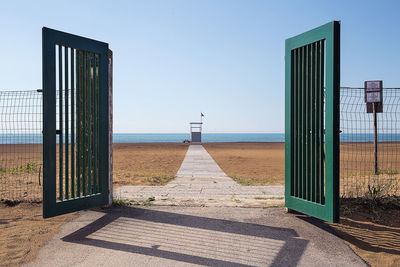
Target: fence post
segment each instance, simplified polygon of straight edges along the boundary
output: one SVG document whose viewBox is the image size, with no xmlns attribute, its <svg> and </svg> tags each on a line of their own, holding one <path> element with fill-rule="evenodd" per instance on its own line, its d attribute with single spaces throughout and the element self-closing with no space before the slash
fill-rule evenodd
<svg viewBox="0 0 400 267">
<path fill-rule="evenodd" d="M 378 173 L 378 150 L 377 133 L 377 122 L 376 107 L 376 103 L 373 103 L 373 111 L 374 129 L 374 172 L 376 176 Z"/>
</svg>

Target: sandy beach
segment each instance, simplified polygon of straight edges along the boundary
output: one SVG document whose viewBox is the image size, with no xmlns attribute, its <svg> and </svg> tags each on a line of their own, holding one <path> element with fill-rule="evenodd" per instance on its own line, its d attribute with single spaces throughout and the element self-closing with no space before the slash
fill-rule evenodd
<svg viewBox="0 0 400 267">
<path fill-rule="evenodd" d="M 284 143 L 274 143 L 207 143 L 203 144 L 204 147 L 226 174 L 242 185 L 284 185 Z"/>
<path fill-rule="evenodd" d="M 363 196 L 368 190 L 368 185 L 379 186 L 382 193 L 397 194 L 400 190 L 400 154 L 400 143 L 387 143 L 379 143 L 378 157 L 379 175 L 374 175 L 373 143 L 341 143 L 341 195 L 350 197 Z M 178 143 L 117 143 L 113 145 L 114 151 L 114 186 L 127 185 L 164 185 L 173 179 L 183 160 L 187 150 L 188 144 Z M 270 143 L 203 143 L 204 147 L 226 174 L 242 185 L 284 185 L 284 143 Z M 42 170 L 41 152 L 43 147 L 39 144 L 19 144 L 17 145 L 0 145 L 0 159 L 1 163 L 0 176 L 0 198 L 14 197 L 18 198 L 18 194 L 22 195 L 25 200 L 36 200 L 41 198 Z"/>
<path fill-rule="evenodd" d="M 128 185 L 164 185 L 174 178 L 185 156 L 189 144 L 177 143 L 117 143 L 113 145 L 114 160 L 113 163 L 113 181 L 115 186 Z"/>
<path fill-rule="evenodd" d="M 392 207 L 389 212 L 380 206 L 368 208 L 356 203 L 342 203 L 342 223 L 331 225 L 346 241 L 354 250 L 371 264 L 376 267 L 382 261 L 388 266 L 400 264 L 400 247 L 397 241 L 400 230 L 400 225 L 397 219 L 400 215 L 398 208 Z M 131 144 L 119 143 L 114 145 L 114 186 L 131 185 L 164 185 L 173 179 L 185 156 L 189 144 L 175 143 L 139 143 Z M 245 185 L 267 185 L 284 184 L 284 143 L 208 143 L 203 145 L 223 171 L 239 183 Z M 41 204 L 31 203 L 23 203 L 13 207 L 2 204 L 0 213 L 3 224 L 0 226 L 1 234 L 0 243 L 8 242 L 6 247 L 1 247 L 0 261 L 13 265 L 28 261 L 34 258 L 38 250 L 57 230 L 62 223 L 74 217 L 75 215 L 58 217 L 48 220 L 41 219 Z M 366 184 L 376 181 L 384 182 L 389 181 L 398 186 L 400 179 L 394 179 L 400 169 L 399 162 L 388 159 L 387 155 L 395 155 L 400 143 L 388 143 L 382 144 L 381 153 L 378 159 L 381 164 L 381 174 L 377 176 L 372 174 L 373 164 L 373 145 L 369 143 L 343 143 L 341 147 L 341 162 L 342 166 L 341 191 L 353 188 L 365 192 Z M 7 159 L 7 168 L 18 166 L 22 166 L 20 171 L 27 177 L 25 183 L 12 178 L 16 175 L 5 169 L 2 173 L 0 190 L 3 196 L 7 194 L 7 190 L 18 188 L 14 193 L 26 192 L 32 194 L 29 190 L 33 188 L 33 193 L 40 197 L 41 193 L 38 176 L 38 166 L 40 166 L 40 157 L 41 145 L 0 145 L 2 163 Z M 369 170 L 363 174 L 364 178 L 360 178 L 360 169 Z M 32 162 L 38 163 L 30 169 L 28 168 Z M 19 188 L 15 187 L 16 183 L 21 184 Z M 15 234 L 17 238 L 9 238 Z M 16 255 L 13 259 L 10 255 Z"/>
</svg>

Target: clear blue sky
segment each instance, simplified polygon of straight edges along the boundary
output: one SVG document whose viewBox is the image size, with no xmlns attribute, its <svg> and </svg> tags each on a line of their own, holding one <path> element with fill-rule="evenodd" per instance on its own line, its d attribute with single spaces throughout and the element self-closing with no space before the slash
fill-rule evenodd
<svg viewBox="0 0 400 267">
<path fill-rule="evenodd" d="M 183 1 L 144 1 L 2 1 L 0 5 L 0 49 L 2 54 L 0 64 L 0 90 L 21 90 L 41 88 L 41 28 L 44 26 L 108 42 L 114 53 L 114 132 L 188 132 L 188 122 L 199 119 L 200 111 L 205 114 L 205 132 L 284 132 L 284 40 L 295 35 L 333 20 L 342 20 L 341 65 L 341 85 L 346 86 L 362 87 L 364 80 L 382 79 L 385 87 L 400 87 L 400 1 L 394 1 L 237 1 Z"/>
</svg>

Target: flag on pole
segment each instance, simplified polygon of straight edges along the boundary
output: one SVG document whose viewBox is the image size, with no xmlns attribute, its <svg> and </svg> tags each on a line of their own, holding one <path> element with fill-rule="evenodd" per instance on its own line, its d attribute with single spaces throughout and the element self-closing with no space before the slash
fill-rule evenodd
<svg viewBox="0 0 400 267">
<path fill-rule="evenodd" d="M 204 117 L 204 115 L 205 114 L 201 113 L 201 117 Z"/>
</svg>

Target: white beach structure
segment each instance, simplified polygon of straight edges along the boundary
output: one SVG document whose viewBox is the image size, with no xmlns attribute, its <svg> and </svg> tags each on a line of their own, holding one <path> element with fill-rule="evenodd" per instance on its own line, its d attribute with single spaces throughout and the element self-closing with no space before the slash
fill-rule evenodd
<svg viewBox="0 0 400 267">
<path fill-rule="evenodd" d="M 202 137 L 202 122 L 190 122 L 191 141 L 191 143 L 201 143 Z"/>
</svg>

